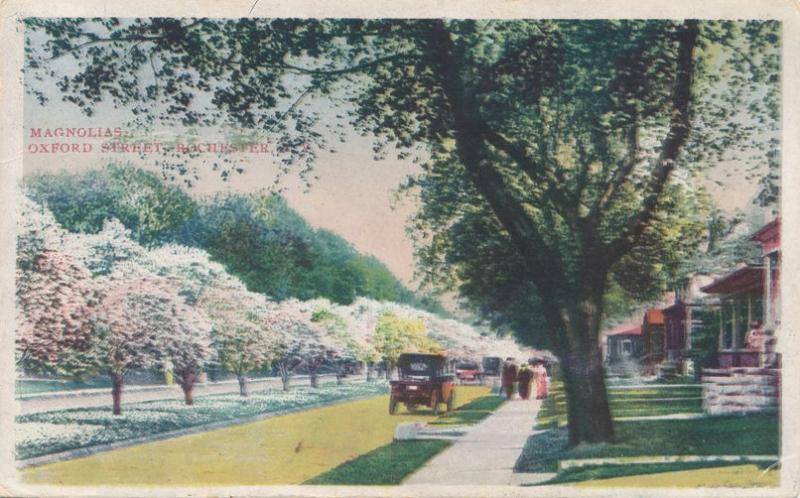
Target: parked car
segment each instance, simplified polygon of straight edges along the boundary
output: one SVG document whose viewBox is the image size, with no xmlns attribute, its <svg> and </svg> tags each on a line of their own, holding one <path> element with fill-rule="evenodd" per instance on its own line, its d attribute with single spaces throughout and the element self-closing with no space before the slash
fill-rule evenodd
<svg viewBox="0 0 800 498">
<path fill-rule="evenodd" d="M 480 382 L 482 377 L 479 365 L 475 362 L 458 362 L 455 367 L 455 374 L 459 382 Z"/>
<path fill-rule="evenodd" d="M 502 358 L 498 357 L 484 357 L 482 360 L 482 370 L 483 376 L 500 376 L 503 362 Z"/>
<path fill-rule="evenodd" d="M 452 411 L 455 400 L 454 375 L 445 373 L 446 361 L 445 355 L 422 353 L 405 353 L 400 355 L 398 362 L 399 380 L 390 381 L 391 389 L 389 411 L 392 415 L 396 413 L 398 404 L 403 403 L 409 412 L 415 411 L 418 406 L 426 406 L 432 409 L 434 414 L 440 414 L 440 405 L 444 403 L 447 411 Z"/>
</svg>

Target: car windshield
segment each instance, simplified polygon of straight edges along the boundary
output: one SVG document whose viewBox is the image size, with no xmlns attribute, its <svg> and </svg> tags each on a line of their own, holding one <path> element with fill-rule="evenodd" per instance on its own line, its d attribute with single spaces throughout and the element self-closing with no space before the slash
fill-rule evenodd
<svg viewBox="0 0 800 498">
<path fill-rule="evenodd" d="M 435 375 L 435 366 L 421 361 L 414 361 L 416 362 L 411 362 L 401 367 L 401 370 L 404 376 L 411 377 L 431 377 Z"/>
<path fill-rule="evenodd" d="M 474 363 L 460 363 L 456 365 L 456 368 L 462 370 L 478 370 L 478 365 Z"/>
</svg>

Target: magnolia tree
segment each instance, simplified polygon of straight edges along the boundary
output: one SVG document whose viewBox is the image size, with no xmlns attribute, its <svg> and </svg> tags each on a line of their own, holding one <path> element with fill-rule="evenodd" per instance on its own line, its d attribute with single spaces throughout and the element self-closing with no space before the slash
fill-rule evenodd
<svg viewBox="0 0 800 498">
<path fill-rule="evenodd" d="M 100 294 L 99 288 L 92 279 L 89 271 L 69 255 L 59 251 L 45 250 L 39 254 L 25 267 L 18 268 L 16 296 L 17 312 L 16 357 L 17 364 L 27 369 L 80 377 L 94 370 L 99 363 L 94 346 Z"/>
<path fill-rule="evenodd" d="M 337 384 L 341 384 L 342 380 L 346 374 L 348 366 L 357 363 L 366 365 L 368 380 L 371 380 L 370 367 L 379 357 L 377 352 L 369 341 L 362 324 L 352 319 L 347 307 L 335 307 L 330 305 L 326 308 L 320 308 L 312 314 L 312 321 L 318 324 L 331 341 L 336 344 L 339 354 L 333 363 L 336 374 Z"/>
<path fill-rule="evenodd" d="M 205 291 L 200 298 L 198 305 L 206 314 L 212 324 L 212 344 L 217 355 L 217 360 L 223 369 L 236 375 L 239 383 L 241 396 L 247 396 L 247 374 L 266 367 L 275 359 L 280 339 L 279 334 L 267 325 L 267 319 L 271 311 L 270 307 L 263 295 L 247 291 L 242 284 L 222 287 L 214 287 Z"/>
<path fill-rule="evenodd" d="M 145 248 L 131 239 L 131 232 L 118 220 L 114 218 L 105 220 L 101 231 L 95 234 L 71 233 L 63 238 L 63 244 L 64 250 L 78 258 L 91 272 L 93 276 L 106 276 L 115 270 L 120 264 L 125 262 L 139 260 L 145 256 L 147 252 Z"/>
<path fill-rule="evenodd" d="M 105 336 L 98 346 L 102 349 L 113 384 L 112 393 L 114 414 L 121 413 L 121 398 L 123 382 L 125 372 L 133 368 L 152 368 L 161 365 L 165 358 L 169 358 L 183 390 L 187 404 L 192 404 L 192 391 L 197 374 L 210 355 L 209 335 L 211 326 L 198 311 L 186 304 L 174 283 L 165 278 L 145 273 L 134 278 L 108 279 L 109 289 L 102 303 L 104 312 Z"/>
<path fill-rule="evenodd" d="M 279 334 L 277 365 L 281 377 L 284 390 L 288 390 L 291 376 L 297 369 L 304 367 L 309 373 L 311 387 L 318 387 L 318 371 L 321 366 L 336 359 L 339 355 L 338 347 L 320 327 L 311 321 L 308 307 L 296 300 L 288 300 L 275 305 L 267 319 L 268 327 Z"/>
</svg>

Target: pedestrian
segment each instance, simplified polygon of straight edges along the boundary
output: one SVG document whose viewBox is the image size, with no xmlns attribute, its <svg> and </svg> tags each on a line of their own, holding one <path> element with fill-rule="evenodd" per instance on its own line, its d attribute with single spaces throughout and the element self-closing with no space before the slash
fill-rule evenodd
<svg viewBox="0 0 800 498">
<path fill-rule="evenodd" d="M 548 395 L 549 378 L 547 370 L 543 362 L 537 362 L 533 370 L 536 387 L 536 399 L 545 399 Z"/>
<path fill-rule="evenodd" d="M 530 399 L 531 391 L 531 383 L 534 375 L 532 370 L 528 364 L 524 364 L 520 367 L 517 379 L 518 381 L 518 389 L 519 395 L 521 399 L 526 400 Z"/>
<path fill-rule="evenodd" d="M 501 386 L 507 399 L 512 399 L 514 394 L 514 384 L 517 378 L 518 368 L 513 358 L 509 356 L 503 366 L 501 381 Z"/>
</svg>

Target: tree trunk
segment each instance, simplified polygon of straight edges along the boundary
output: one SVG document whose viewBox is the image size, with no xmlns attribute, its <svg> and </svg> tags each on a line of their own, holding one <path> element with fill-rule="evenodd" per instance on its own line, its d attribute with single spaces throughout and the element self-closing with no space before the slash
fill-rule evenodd
<svg viewBox="0 0 800 498">
<path fill-rule="evenodd" d="M 555 303 L 551 302 L 545 309 L 545 317 L 550 325 L 561 332 L 558 350 L 567 403 L 567 412 L 570 446 L 585 443 L 614 442 L 614 428 L 608 400 L 602 354 L 599 342 L 606 277 L 605 273 L 586 268 L 582 274 L 583 286 L 563 294 L 557 309 L 553 309 Z"/>
<path fill-rule="evenodd" d="M 181 377 L 181 386 L 183 390 L 184 394 L 185 400 L 186 405 L 193 405 L 193 398 L 192 393 L 196 376 L 195 372 L 185 372 Z"/>
<path fill-rule="evenodd" d="M 290 379 L 290 372 L 286 364 L 280 362 L 279 367 L 279 371 L 281 379 L 282 385 L 282 391 L 289 391 Z"/>
<path fill-rule="evenodd" d="M 610 442 L 614 441 L 614 429 L 605 382 L 605 374 L 602 361 L 602 353 L 596 341 L 590 341 L 560 359 L 563 374 L 568 413 L 569 445 L 573 446 L 583 442 L 589 443 Z"/>
<path fill-rule="evenodd" d="M 112 381 L 112 389 L 113 411 L 113 415 L 121 415 L 121 399 L 122 391 L 123 387 L 124 377 L 122 373 L 111 373 Z"/>
<path fill-rule="evenodd" d="M 369 362 L 365 362 L 366 374 L 366 381 L 369 382 L 373 380 L 372 376 L 373 372 L 372 370 L 372 366 Z"/>
<path fill-rule="evenodd" d="M 245 397 L 249 396 L 248 395 L 247 384 L 247 379 L 245 375 L 243 374 L 237 374 L 237 378 L 239 385 L 240 396 Z"/>
<path fill-rule="evenodd" d="M 317 373 L 316 368 L 312 368 L 310 369 L 309 370 L 309 374 L 310 386 L 313 388 L 318 388 L 319 386 Z"/>
</svg>

